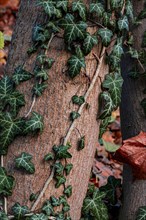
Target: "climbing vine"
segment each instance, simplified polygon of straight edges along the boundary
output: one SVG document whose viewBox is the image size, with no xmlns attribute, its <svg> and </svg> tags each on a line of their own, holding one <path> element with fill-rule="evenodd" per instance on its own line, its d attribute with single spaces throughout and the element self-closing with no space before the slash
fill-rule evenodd
<svg viewBox="0 0 146 220">
<path fill-rule="evenodd" d="M 99 77 L 102 65 L 105 59 L 109 68 L 109 72 L 102 83 L 102 91 L 99 98 L 100 106 L 98 117 L 101 121 L 99 138 L 101 138 L 111 120 L 111 112 L 119 107 L 121 96 L 121 88 L 123 81 L 120 68 L 121 58 L 124 53 L 124 46 L 126 47 L 129 54 L 132 58 L 137 60 L 136 66 L 129 76 L 137 78 L 137 71 L 138 66 L 143 67 L 145 64 L 145 49 L 138 53 L 132 46 L 132 35 L 129 34 L 129 21 L 137 26 L 138 21 L 146 17 L 145 10 L 140 13 L 137 19 L 134 18 L 132 4 L 130 0 L 121 0 L 93 1 L 87 5 L 81 0 L 71 2 L 67 0 L 37 0 L 36 7 L 41 7 L 47 17 L 47 22 L 34 25 L 32 32 L 32 38 L 33 44 L 31 48 L 27 48 L 29 57 L 34 53 L 38 54 L 36 58 L 35 65 L 33 72 L 29 72 L 22 66 L 18 66 L 14 71 L 12 77 L 5 75 L 0 81 L 0 153 L 1 157 L 0 178 L 0 193 L 4 199 L 4 207 L 3 212 L 0 212 L 0 219 L 4 220 L 11 219 L 44 220 L 51 219 L 64 220 L 70 220 L 71 218 L 69 213 L 70 207 L 68 203 L 68 199 L 72 194 L 72 185 L 66 185 L 66 179 L 74 165 L 68 162 L 72 156 L 69 150 L 72 147 L 68 140 L 75 126 L 77 120 L 81 115 L 84 107 L 87 103 L 87 100 Z M 99 57 L 95 55 L 97 62 L 97 68 L 93 77 L 87 90 L 82 96 L 74 95 L 71 100 L 73 104 L 78 106 L 78 110 L 70 113 L 71 124 L 61 144 L 54 145 L 51 152 L 45 155 L 44 162 L 49 164 L 52 168 L 51 173 L 44 185 L 39 194 L 34 194 L 30 195 L 30 199 L 33 203 L 30 209 L 26 206 L 22 206 L 17 202 L 12 208 L 12 215 L 7 213 L 7 196 L 11 196 L 15 183 L 15 178 L 9 175 L 3 165 L 3 156 L 7 154 L 8 148 L 16 136 L 25 136 L 31 133 L 35 134 L 44 130 L 43 116 L 32 110 L 38 97 L 42 96 L 48 85 L 48 71 L 54 65 L 55 61 L 53 58 L 48 56 L 48 52 L 53 39 L 58 37 L 58 33 L 63 33 L 63 37 L 66 49 L 70 54 L 67 64 L 67 75 L 71 80 L 80 74 L 81 70 L 86 68 L 86 64 L 85 57 L 91 52 L 95 45 L 100 44 L 102 48 Z M 89 186 L 88 192 L 83 204 L 82 215 L 83 219 L 89 216 L 94 216 L 95 219 L 108 219 L 107 209 L 103 201 L 104 197 L 109 197 L 108 191 L 108 187 L 120 185 L 120 183 L 114 179 L 109 179 L 106 189 L 97 190 L 94 186 Z M 26 114 L 21 118 L 18 113 L 25 104 L 25 100 L 24 95 L 17 90 L 17 86 L 25 81 L 32 79 L 33 77 L 35 82 L 32 91 L 32 103 Z M 26 152 L 22 152 L 15 160 L 15 166 L 18 170 L 22 170 L 27 174 L 32 175 L 35 171 L 35 166 L 32 162 L 32 156 Z M 62 184 L 64 188 L 63 193 L 59 198 L 52 196 L 44 203 L 39 213 L 36 213 L 36 208 L 40 201 L 44 193 L 53 179 L 55 180 L 55 188 L 59 188 Z M 85 145 L 85 137 L 83 134 L 78 142 L 78 151 L 84 149 Z M 89 34 L 88 27 L 97 27 L 97 29 L 94 34 Z M 146 34 L 144 34 L 142 45 L 143 49 L 146 44 Z M 141 104 L 146 110 L 146 100 L 144 99 Z M 3 45 L 3 41 L 0 39 L 0 49 Z M 60 211 L 56 211 L 56 207 L 60 207 Z M 114 204 L 114 196 L 112 196 L 112 201 Z M 113 189 L 112 195 L 114 195 Z"/>
</svg>

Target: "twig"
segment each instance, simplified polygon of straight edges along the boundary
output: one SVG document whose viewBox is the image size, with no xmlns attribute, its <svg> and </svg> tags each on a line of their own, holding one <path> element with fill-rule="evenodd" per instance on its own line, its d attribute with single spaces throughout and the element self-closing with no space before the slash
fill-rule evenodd
<svg viewBox="0 0 146 220">
<path fill-rule="evenodd" d="M 35 214 L 33 213 L 28 213 L 30 214 L 25 214 L 24 217 L 30 217 Z M 10 215 L 9 217 L 8 215 L 8 219 L 14 219 L 16 217 L 14 215 Z M 55 220 L 56 218 L 52 216 L 50 216 L 49 215 L 48 220 Z"/>
<path fill-rule="evenodd" d="M 6 214 L 8 213 L 7 204 L 7 199 L 8 198 L 4 197 L 4 210 Z M 1 167 L 4 167 L 4 157 L 5 156 L 1 155 Z"/>
<path fill-rule="evenodd" d="M 104 28 L 106 27 L 101 24 L 89 18 L 88 19 L 89 21 L 93 23 L 97 26 Z"/>
</svg>

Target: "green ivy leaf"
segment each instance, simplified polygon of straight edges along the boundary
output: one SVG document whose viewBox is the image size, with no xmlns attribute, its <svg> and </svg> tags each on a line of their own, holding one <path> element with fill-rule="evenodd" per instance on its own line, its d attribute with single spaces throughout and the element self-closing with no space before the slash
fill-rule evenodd
<svg viewBox="0 0 146 220">
<path fill-rule="evenodd" d="M 48 216 L 44 215 L 46 214 L 41 213 L 39 214 L 37 214 L 30 217 L 30 220 L 48 220 Z"/>
<path fill-rule="evenodd" d="M 78 149 L 79 151 L 83 149 L 84 149 L 85 145 L 85 136 L 82 136 L 78 143 Z"/>
<path fill-rule="evenodd" d="M 63 205 L 67 203 L 67 200 L 65 196 L 64 195 L 59 197 L 60 204 L 64 204 Z"/>
<path fill-rule="evenodd" d="M 58 175 L 56 176 L 55 177 L 55 178 L 57 182 L 55 185 L 56 189 L 57 188 L 61 187 L 59 186 L 65 183 L 66 182 L 66 178 L 63 176 Z"/>
<path fill-rule="evenodd" d="M 104 9 L 103 5 L 99 2 L 95 2 L 97 3 L 91 3 L 89 9 L 90 13 L 94 13 L 99 17 L 101 17 L 103 15 Z"/>
<path fill-rule="evenodd" d="M 113 122 L 111 115 L 110 117 L 107 117 L 101 121 L 100 127 L 99 138 L 99 139 L 103 137 L 102 136 L 106 130 L 108 125 Z"/>
<path fill-rule="evenodd" d="M 24 121 L 21 119 L 13 119 L 11 114 L 7 113 L 6 114 L 2 114 L 0 118 L 0 127 L 1 131 L 0 136 L 0 154 L 2 155 L 7 153 L 7 149 L 9 145 L 14 139 L 17 135 L 22 133 L 22 128 Z"/>
<path fill-rule="evenodd" d="M 72 11 L 75 12 L 77 11 L 82 19 L 85 21 L 86 21 L 86 7 L 82 0 L 79 0 L 72 3 Z"/>
<path fill-rule="evenodd" d="M 72 194 L 72 186 L 70 185 L 64 189 L 64 194 L 69 198 Z"/>
<path fill-rule="evenodd" d="M 119 9 L 121 9 L 123 7 L 124 1 L 122 0 L 110 0 L 110 5 L 112 10 Z"/>
<path fill-rule="evenodd" d="M 123 47 L 122 48 L 123 44 L 123 38 L 121 37 L 122 38 L 118 38 L 116 43 L 114 47 L 113 48 L 112 55 L 113 53 L 116 57 L 117 56 L 121 58 L 122 54 L 124 54 Z"/>
<path fill-rule="evenodd" d="M 100 94 L 99 101 L 101 104 L 101 108 L 99 116 L 99 119 L 103 119 L 111 115 L 112 112 L 114 108 L 115 107 L 111 97 L 109 93 L 107 92 L 103 92 Z"/>
<path fill-rule="evenodd" d="M 17 220 L 21 220 L 23 216 L 26 216 L 24 215 L 29 213 L 29 210 L 27 206 L 22 206 L 18 203 L 14 203 L 16 204 L 12 207 L 12 211 L 14 215 Z"/>
<path fill-rule="evenodd" d="M 34 25 L 33 32 L 32 40 L 35 42 L 39 41 L 40 37 L 40 36 L 44 35 L 42 34 L 44 31 L 44 27 L 43 27 L 40 25 L 36 25 L 35 27 Z"/>
<path fill-rule="evenodd" d="M 109 200 L 111 204 L 114 205 L 116 204 L 116 191 L 117 187 L 120 187 L 121 185 L 121 181 L 120 179 L 116 179 L 114 176 L 110 176 L 108 179 L 108 181 L 106 185 L 101 187 L 100 186 L 100 191 L 106 194 L 106 198 L 108 198 L 108 202 Z"/>
<path fill-rule="evenodd" d="M 71 147 L 67 145 L 66 146 L 62 145 L 59 146 L 55 147 L 57 146 L 53 147 L 53 149 L 55 153 L 56 158 L 59 159 L 71 158 L 72 156 L 68 151 L 68 149 Z"/>
<path fill-rule="evenodd" d="M 66 176 L 67 175 L 69 175 L 71 170 L 72 170 L 73 166 L 73 164 L 67 164 L 65 167 Z"/>
<path fill-rule="evenodd" d="M 45 155 L 44 160 L 47 161 L 54 160 L 54 155 L 51 153 L 47 153 L 49 154 Z"/>
<path fill-rule="evenodd" d="M 0 50 L 4 48 L 4 36 L 2 32 L 0 30 Z"/>
<path fill-rule="evenodd" d="M 31 202 L 36 200 L 38 196 L 37 194 L 32 193 L 29 198 L 29 199 Z"/>
<path fill-rule="evenodd" d="M 64 167 L 61 162 L 57 162 L 54 164 L 55 170 L 55 171 L 58 175 L 62 175 L 64 170 Z"/>
<path fill-rule="evenodd" d="M 133 20 L 134 19 L 133 12 L 133 6 L 131 1 L 129 0 L 127 1 L 126 2 L 126 15 Z"/>
<path fill-rule="evenodd" d="M 48 72 L 46 70 L 42 69 L 36 69 L 35 71 L 35 75 L 36 79 L 40 79 L 40 78 L 44 81 L 48 80 Z"/>
<path fill-rule="evenodd" d="M 42 208 L 43 213 L 44 211 L 46 215 L 49 216 L 52 214 L 54 214 L 53 206 L 52 205 L 50 201 L 48 200 L 47 199 Z"/>
<path fill-rule="evenodd" d="M 13 83 L 9 77 L 8 76 L 4 76 L 0 81 L 0 99 L 3 100 L 4 100 L 7 95 L 10 95 L 13 91 Z"/>
<path fill-rule="evenodd" d="M 56 6 L 57 8 L 61 8 L 62 9 L 66 12 L 67 12 L 68 6 L 68 0 L 60 0 L 62 1 L 57 1 Z"/>
<path fill-rule="evenodd" d="M 34 76 L 32 74 L 24 69 L 23 68 L 22 66 L 18 66 L 14 71 L 12 78 L 12 80 L 16 83 L 14 84 L 19 85 L 21 82 L 26 81 L 32 78 Z"/>
<path fill-rule="evenodd" d="M 145 31 L 143 36 L 142 45 L 143 48 L 146 47 L 146 31 Z"/>
<path fill-rule="evenodd" d="M 80 39 L 84 39 L 85 35 L 86 27 L 87 29 L 87 24 L 85 22 L 81 21 L 77 23 L 76 24 L 75 19 L 73 15 L 69 14 L 68 13 L 65 17 L 65 19 L 62 19 L 61 24 L 60 22 L 61 27 L 65 29 L 64 35 L 65 41 L 66 42 L 70 45 L 71 42 L 79 38 Z"/>
<path fill-rule="evenodd" d="M 68 61 L 68 73 L 71 78 L 73 78 L 79 74 L 81 70 L 81 68 L 85 68 L 86 64 L 85 66 L 85 61 L 84 57 L 82 58 L 80 58 L 76 57 L 78 56 L 72 55 Z"/>
<path fill-rule="evenodd" d="M 131 47 L 129 47 L 129 49 L 128 53 L 130 54 L 131 58 L 138 59 L 139 59 L 139 54 L 137 50 Z"/>
<path fill-rule="evenodd" d="M 122 17 L 124 18 L 119 19 L 118 24 L 118 26 L 120 31 L 125 30 L 127 30 L 128 32 L 129 28 L 129 24 L 127 16 Z"/>
<path fill-rule="evenodd" d="M 25 122 L 24 127 L 23 133 L 26 134 L 30 133 L 31 132 L 39 131 L 42 132 L 44 127 L 43 121 L 43 117 L 39 114 L 35 112 L 32 112 L 32 116 L 29 120 Z"/>
<path fill-rule="evenodd" d="M 74 95 L 72 98 L 73 105 L 74 104 L 76 104 L 80 106 L 81 105 L 85 102 L 84 96 L 80 96 Z"/>
<path fill-rule="evenodd" d="M 98 34 L 101 38 L 103 45 L 107 47 L 111 41 L 112 35 L 113 37 L 113 32 L 110 30 L 106 28 L 101 28 L 98 30 Z"/>
<path fill-rule="evenodd" d="M 71 121 L 73 121 L 81 116 L 80 115 L 78 112 L 73 111 L 73 112 L 70 113 L 70 117 Z"/>
<path fill-rule="evenodd" d="M 33 94 L 34 94 L 38 97 L 42 95 L 44 91 L 48 86 L 46 83 L 42 83 L 40 84 L 38 83 L 34 85 L 33 90 Z"/>
<path fill-rule="evenodd" d="M 70 211 L 70 205 L 66 203 L 63 207 L 62 211 L 65 213 Z"/>
<path fill-rule="evenodd" d="M 55 207 L 60 206 L 60 200 L 57 198 L 53 196 L 50 197 L 52 206 Z"/>
<path fill-rule="evenodd" d="M 98 40 L 96 36 L 95 35 L 91 35 L 88 33 L 87 32 L 86 37 L 84 40 L 83 47 L 84 54 L 86 55 L 90 53 L 94 46 L 95 45 L 99 44 L 98 43 Z"/>
<path fill-rule="evenodd" d="M 109 89 L 108 90 L 111 96 L 113 103 L 115 106 L 116 107 L 118 106 L 121 100 L 121 89 L 123 82 L 123 80 L 120 74 L 118 73 L 110 73 L 112 74 L 107 74 L 105 79 L 103 83 L 102 84 L 103 88 Z"/>
<path fill-rule="evenodd" d="M 112 52 L 110 55 L 110 56 L 107 57 L 107 63 L 109 64 L 110 68 L 112 71 L 116 71 L 119 72 L 120 70 L 120 66 L 121 58 L 116 55 L 115 56 Z"/>
<path fill-rule="evenodd" d="M 141 11 L 138 16 L 138 20 L 139 18 L 140 20 L 146 18 L 146 9 L 145 9 Z"/>
<path fill-rule="evenodd" d="M 146 206 L 143 206 L 139 207 L 136 218 L 136 220 L 146 220 Z"/>
<path fill-rule="evenodd" d="M 20 156 L 15 159 L 16 167 L 21 169 L 21 168 L 27 171 L 28 173 L 33 174 L 34 174 L 35 170 L 34 164 L 31 162 L 32 157 L 33 156 L 27 153 L 23 152 Z"/>
<path fill-rule="evenodd" d="M 39 0 L 38 5 L 38 6 L 42 6 L 45 12 L 48 16 L 50 18 L 55 15 L 56 17 L 57 14 L 55 6 L 55 2 L 51 0 L 47 1 L 48 0 L 43 1 L 45 0 Z"/>
<path fill-rule="evenodd" d="M 8 216 L 4 213 L 5 212 L 0 211 L 0 219 L 3 220 L 9 220 Z"/>
<path fill-rule="evenodd" d="M 90 197 L 88 196 L 84 199 L 83 206 L 82 210 L 83 214 L 90 214 L 97 220 L 107 220 L 109 219 L 108 216 L 107 208 L 106 207 L 102 200 L 102 199 L 106 197 L 104 196 L 107 195 L 103 192 L 100 192 L 97 188 Z"/>
<path fill-rule="evenodd" d="M 41 65 L 45 65 L 46 64 L 48 69 L 50 69 L 55 61 L 54 60 L 53 58 L 49 58 L 45 55 L 39 55 L 37 56 L 37 60 Z"/>
</svg>

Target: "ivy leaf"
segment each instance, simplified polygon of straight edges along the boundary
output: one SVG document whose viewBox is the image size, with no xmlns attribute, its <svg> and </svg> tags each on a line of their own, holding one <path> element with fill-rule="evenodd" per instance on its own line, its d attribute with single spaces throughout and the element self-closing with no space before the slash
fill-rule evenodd
<svg viewBox="0 0 146 220">
<path fill-rule="evenodd" d="M 0 211 L 0 219 L 3 220 L 9 220 L 8 216 L 4 213 L 5 212 Z"/>
<path fill-rule="evenodd" d="M 112 205 L 115 205 L 116 203 L 116 191 L 117 187 L 120 187 L 121 185 L 121 181 L 120 179 L 116 179 L 114 176 L 110 176 L 108 179 L 108 183 L 104 186 L 100 187 L 100 191 L 104 192 L 105 194 L 106 192 L 106 199 L 107 197 L 109 202 L 110 201 Z"/>
<path fill-rule="evenodd" d="M 26 134 L 31 133 L 29 132 L 34 132 L 40 130 L 38 131 L 42 132 L 44 127 L 43 121 L 43 117 L 39 114 L 35 112 L 32 112 L 32 116 L 29 120 L 25 122 L 23 133 Z"/>
<path fill-rule="evenodd" d="M 84 39 L 85 33 L 87 26 L 87 24 L 85 22 L 81 21 L 77 23 L 75 23 L 75 19 L 73 15 L 69 14 L 68 13 L 65 17 L 65 19 L 62 19 L 61 24 L 60 22 L 61 27 L 65 29 L 64 36 L 66 42 L 70 45 L 71 42 L 79 38 L 80 40 Z"/>
<path fill-rule="evenodd" d="M 133 6 L 131 1 L 129 0 L 127 1 L 126 2 L 126 15 L 133 20 L 134 19 L 133 12 Z"/>
<path fill-rule="evenodd" d="M 84 96 L 80 96 L 80 97 L 76 95 L 75 94 L 72 98 L 73 105 L 74 104 L 76 104 L 80 106 L 81 105 L 85 102 Z"/>
<path fill-rule="evenodd" d="M 0 168 L 0 194 L 4 196 L 11 196 L 12 194 L 12 190 L 15 184 L 15 180 L 13 176 L 7 175 L 7 172 L 5 168 L 1 167 Z"/>
<path fill-rule="evenodd" d="M 73 111 L 73 112 L 70 113 L 70 117 L 71 121 L 73 121 L 81 116 L 80 115 L 78 112 Z"/>
<path fill-rule="evenodd" d="M 38 196 L 38 194 L 36 194 L 32 193 L 29 198 L 29 199 L 31 202 L 36 200 Z"/>
<path fill-rule="evenodd" d="M 120 146 L 113 143 L 104 141 L 104 139 L 102 139 L 103 143 L 104 146 L 106 151 L 113 153 L 117 151 L 118 150 Z"/>
<path fill-rule="evenodd" d="M 27 206 L 22 206 L 18 203 L 14 203 L 16 204 L 12 207 L 12 211 L 14 215 L 17 220 L 21 220 L 23 216 L 26 216 L 24 215 L 29 213 L 29 210 Z"/>
<path fill-rule="evenodd" d="M 42 65 L 48 64 L 47 65 L 48 69 L 50 69 L 55 61 L 54 60 L 53 58 L 49 58 L 45 55 L 38 55 L 37 57 L 37 61 Z"/>
<path fill-rule="evenodd" d="M 78 56 L 72 55 L 68 61 L 68 73 L 71 78 L 73 78 L 79 74 L 81 70 L 81 68 L 85 68 L 86 64 L 85 66 L 85 61 L 84 57 L 82 58 L 80 58 L 76 57 Z"/>
<path fill-rule="evenodd" d="M 123 83 L 123 80 L 120 74 L 118 73 L 112 73 L 114 74 L 110 73 L 112 74 L 107 74 L 105 79 L 103 83 L 102 84 L 103 88 L 109 89 L 108 90 L 111 96 L 113 103 L 115 106 L 116 107 L 118 106 L 121 100 L 121 87 Z"/>
<path fill-rule="evenodd" d="M 48 200 L 47 199 L 42 208 L 43 213 L 44 211 L 46 215 L 49 216 L 52 214 L 54 214 L 53 206 L 52 205 L 50 201 Z"/>
<path fill-rule="evenodd" d="M 139 54 L 137 50 L 131 47 L 130 46 L 128 53 L 130 54 L 131 58 L 138 59 L 139 59 Z"/>
<path fill-rule="evenodd" d="M 0 30 L 0 50 L 4 48 L 4 36 L 2 32 Z"/>
<path fill-rule="evenodd" d="M 70 185 L 64 189 L 64 194 L 69 198 L 72 194 L 72 186 Z"/>
<path fill-rule="evenodd" d="M 33 174 L 34 174 L 35 170 L 34 164 L 31 162 L 32 157 L 33 156 L 27 153 L 23 152 L 20 156 L 15 159 L 16 165 L 17 168 L 21 168 L 26 170 L 28 173 Z"/>
<path fill-rule="evenodd" d="M 59 197 L 60 203 L 60 204 L 64 204 L 63 205 L 67 203 L 67 200 L 65 196 L 64 195 Z"/>
<path fill-rule="evenodd" d="M 66 176 L 67 175 L 69 175 L 71 170 L 72 170 L 73 166 L 73 164 L 67 164 L 65 167 Z"/>
<path fill-rule="evenodd" d="M 82 21 L 86 21 L 86 7 L 82 0 L 79 0 L 72 3 L 72 11 L 75 12 L 77 11 L 82 19 L 84 20 Z"/>
<path fill-rule="evenodd" d="M 36 42 L 38 41 L 40 37 L 39 36 L 41 33 L 41 36 L 44 30 L 44 29 L 41 25 L 37 25 L 35 26 L 34 26 L 33 30 L 33 34 L 32 39 L 35 43 Z"/>
<path fill-rule="evenodd" d="M 57 162 L 54 164 L 55 170 L 55 171 L 58 175 L 62 175 L 63 173 L 64 167 L 61 162 Z"/>
<path fill-rule="evenodd" d="M 9 145 L 14 139 L 17 135 L 22 133 L 22 126 L 24 122 L 22 119 L 16 119 L 14 120 L 11 115 L 12 114 L 7 113 L 6 114 L 2 114 L 0 118 L 0 131 L 1 129 L 0 136 L 0 154 L 2 155 L 7 153 L 7 149 Z"/>
<path fill-rule="evenodd" d="M 89 9 L 90 13 L 96 13 L 97 16 L 100 17 L 103 15 L 104 9 L 103 5 L 101 3 L 97 2 L 95 3 L 91 3 Z"/>
<path fill-rule="evenodd" d="M 70 211 L 70 205 L 66 203 L 63 208 L 62 211 L 65 213 Z"/>
<path fill-rule="evenodd" d="M 101 38 L 103 45 L 107 47 L 111 41 L 112 35 L 113 37 L 113 32 L 110 30 L 106 28 L 101 28 L 98 30 L 98 34 Z"/>
<path fill-rule="evenodd" d="M 116 44 L 113 48 L 112 54 L 114 54 L 114 55 L 119 57 L 123 56 L 121 55 L 125 53 L 124 52 L 122 46 L 123 42 L 123 38 L 122 37 L 117 39 L 117 43 Z"/>
<path fill-rule="evenodd" d="M 53 207 L 56 207 L 60 205 L 60 200 L 57 198 L 53 196 L 51 196 L 50 199 L 51 199 L 51 203 Z"/>
<path fill-rule="evenodd" d="M 35 70 L 35 75 L 36 79 L 40 79 L 40 78 L 44 81 L 48 80 L 48 75 L 47 71 L 43 69 L 38 69 L 40 70 Z"/>
<path fill-rule="evenodd" d="M 42 6 L 45 12 L 48 16 L 50 18 L 54 15 L 56 15 L 57 11 L 56 13 L 56 9 L 55 6 L 54 1 L 50 0 L 49 1 L 45 0 L 46 1 L 42 0 L 39 0 L 38 6 Z"/>
<path fill-rule="evenodd" d="M 99 100 L 101 104 L 101 108 L 100 112 L 101 112 L 99 115 L 99 119 L 103 119 L 111 115 L 112 112 L 114 108 L 114 104 L 110 95 L 108 92 L 102 92 L 100 95 Z"/>
<path fill-rule="evenodd" d="M 96 36 L 95 35 L 91 35 L 88 33 L 87 32 L 86 37 L 84 40 L 83 47 L 84 54 L 86 55 L 90 53 L 94 46 L 95 45 L 99 44 L 98 43 L 98 40 Z"/>
<path fill-rule="evenodd" d="M 78 143 L 78 149 L 79 151 L 83 149 L 84 149 L 85 145 L 85 136 L 82 136 Z"/>
<path fill-rule="evenodd" d="M 141 11 L 138 16 L 138 19 L 142 19 L 146 18 L 146 9 L 145 9 Z"/>
<path fill-rule="evenodd" d="M 8 95 L 12 93 L 13 91 L 13 83 L 9 77 L 8 76 L 4 76 L 0 81 L 0 99 L 5 99 L 6 95 Z"/>
<path fill-rule="evenodd" d="M 117 9 L 121 9 L 123 6 L 123 2 L 124 4 L 123 0 L 111 0 L 110 3 L 111 9 L 113 10 Z"/>
<path fill-rule="evenodd" d="M 112 52 L 110 55 L 110 56 L 107 57 L 107 62 L 110 66 L 110 69 L 113 71 L 118 71 L 116 72 L 120 71 L 120 66 L 121 58 L 116 55 L 115 56 Z"/>
<path fill-rule="evenodd" d="M 129 28 L 129 24 L 127 16 L 122 17 L 124 18 L 119 19 L 118 24 L 119 30 L 121 31 L 126 29 L 128 32 Z"/>
<path fill-rule="evenodd" d="M 136 220 L 146 220 L 146 206 L 143 206 L 139 207 L 136 218 Z"/>
<path fill-rule="evenodd" d="M 68 6 L 68 0 L 60 0 L 62 1 L 57 1 L 56 6 L 56 8 L 60 8 L 64 10 L 66 12 L 67 12 Z"/>
<path fill-rule="evenodd" d="M 30 217 L 30 220 L 48 220 L 48 216 L 44 215 L 46 214 L 41 213 L 39 214 L 37 214 Z"/>
<path fill-rule="evenodd" d="M 51 153 L 47 153 L 49 154 L 45 155 L 44 159 L 45 161 L 49 161 L 54 159 L 54 155 Z"/>
<path fill-rule="evenodd" d="M 12 115 L 15 116 L 18 114 L 20 108 L 25 105 L 25 102 L 24 95 L 19 92 L 19 91 L 16 90 L 8 95 L 6 95 L 4 101 L 5 103 L 10 105 L 11 106 L 11 110 L 10 110 Z"/>
<path fill-rule="evenodd" d="M 67 145 L 66 146 L 62 145 L 61 145 L 57 147 L 55 147 L 57 146 L 53 147 L 53 149 L 55 153 L 56 158 L 59 159 L 71 158 L 72 156 L 68 151 L 68 149 L 71 147 Z"/>
<path fill-rule="evenodd" d="M 66 182 L 66 178 L 63 176 L 58 175 L 56 176 L 55 177 L 55 178 L 57 181 L 56 185 L 55 183 L 55 188 L 59 188 L 60 186 L 61 185 L 65 183 Z"/>
<path fill-rule="evenodd" d="M 142 43 L 142 47 L 146 47 L 146 32 L 145 30 L 143 37 Z"/>
<path fill-rule="evenodd" d="M 32 78 L 34 76 L 32 74 L 24 69 L 23 68 L 22 66 L 18 66 L 15 70 L 13 74 L 12 79 L 15 83 L 17 85 L 19 85 L 21 82 L 26 81 Z"/>
<path fill-rule="evenodd" d="M 42 83 L 40 84 L 38 83 L 34 85 L 33 89 L 33 93 L 38 97 L 42 95 L 44 91 L 48 86 L 46 83 Z"/>
<path fill-rule="evenodd" d="M 103 137 L 102 136 L 106 130 L 108 125 L 113 122 L 111 115 L 110 117 L 107 117 L 101 121 L 100 127 L 99 138 L 99 139 Z"/>
<path fill-rule="evenodd" d="M 100 192 L 97 188 L 90 197 L 88 196 L 84 199 L 83 206 L 82 210 L 83 214 L 90 214 L 97 220 L 108 220 L 108 214 L 107 209 L 105 205 L 102 200 L 102 199 L 106 197 L 104 196 L 107 195 L 103 192 Z"/>
</svg>

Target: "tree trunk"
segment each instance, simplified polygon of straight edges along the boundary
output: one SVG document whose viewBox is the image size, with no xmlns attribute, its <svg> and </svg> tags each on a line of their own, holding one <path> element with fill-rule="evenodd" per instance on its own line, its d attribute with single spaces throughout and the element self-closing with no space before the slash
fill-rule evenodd
<svg viewBox="0 0 146 220">
<path fill-rule="evenodd" d="M 79 109 L 70 103 L 72 96 L 76 94 L 80 95 L 84 95 L 88 89 L 97 69 L 97 61 L 91 52 L 86 59 L 86 73 L 89 77 L 86 77 L 84 71 L 72 81 L 64 73 L 64 69 L 66 69 L 66 62 L 70 54 L 64 51 L 64 40 L 60 38 L 54 38 L 48 53 L 50 57 L 54 58 L 55 62 L 49 73 L 48 87 L 42 97 L 38 98 L 33 109 L 44 116 L 45 128 L 42 134 L 38 136 L 18 137 L 9 148 L 8 154 L 5 159 L 4 164 L 10 174 L 13 174 L 16 180 L 16 185 L 13 194 L 8 200 L 9 209 L 14 203 L 18 202 L 22 205 L 32 206 L 29 200 L 30 193 L 37 193 L 41 191 L 46 181 L 50 174 L 50 166 L 43 161 L 44 155 L 51 151 L 53 145 L 59 145 L 62 138 L 66 136 L 68 130 L 71 124 L 69 118 L 70 112 Z M 86 102 L 91 106 L 87 110 L 85 105 L 80 118 L 76 120 L 76 123 L 68 139 L 72 146 L 70 150 L 73 158 L 69 162 L 73 163 L 73 169 L 67 180 L 66 185 L 73 185 L 73 193 L 69 201 L 71 208 L 70 214 L 73 220 L 77 220 L 80 218 L 82 203 L 86 193 L 91 169 L 96 148 L 98 137 L 99 121 L 97 121 L 98 102 L 98 98 L 100 91 L 100 80 L 98 78 Z M 7 74 L 11 75 L 16 67 L 25 63 L 25 69 L 32 72 L 35 65 L 36 54 L 29 58 L 27 54 L 27 51 L 31 45 L 32 31 L 35 24 L 45 19 L 41 10 L 36 7 L 36 1 L 30 1 L 22 0 L 20 6 L 11 46 L 6 70 Z M 33 155 L 33 161 L 35 165 L 36 171 L 34 175 L 27 175 L 15 169 L 14 161 L 15 157 L 21 154 L 23 151 Z M 25 94 L 25 98 L 27 102 L 26 106 L 22 109 L 21 114 L 22 115 L 26 114 L 31 104 L 31 91 L 33 82 L 33 81 L 24 83 L 18 88 Z M 37 208 L 40 208 L 44 200 L 49 199 L 52 194 L 57 197 L 61 194 L 62 188 L 55 189 L 53 181 L 51 182 L 44 194 Z M 77 151 L 77 144 L 80 134 L 85 136 L 85 148 L 80 152 Z M 100 67 L 99 75 L 102 77 L 107 73 L 107 67 L 104 61 L 104 55 Z M 101 50 L 101 46 L 96 46 L 93 51 L 100 56 Z"/>
<path fill-rule="evenodd" d="M 124 82 L 122 92 L 121 115 L 121 123 L 123 140 L 127 139 L 131 137 L 135 136 L 141 132 L 139 131 L 146 131 L 146 125 L 145 116 L 142 108 L 140 104 L 144 97 L 143 91 L 146 85 L 146 84 L 143 78 L 139 78 L 138 80 L 131 79 L 128 75 L 135 61 L 131 59 L 126 55 L 123 59 L 122 64 L 122 71 Z M 137 211 L 140 206 L 146 206 L 146 180 L 137 180 L 133 179 L 133 177 L 131 169 L 128 165 L 124 165 L 123 180 L 123 203 L 120 215 L 120 220 L 135 220 Z M 142 37 L 145 30 L 146 24 L 146 19 L 143 19 L 142 24 L 133 30 L 134 40 L 134 47 L 140 51 L 142 41 Z M 133 2 L 135 15 L 137 15 L 143 10 L 144 6 L 144 1 L 139 2 L 135 0 Z"/>
</svg>

